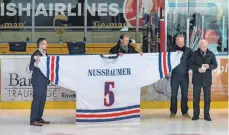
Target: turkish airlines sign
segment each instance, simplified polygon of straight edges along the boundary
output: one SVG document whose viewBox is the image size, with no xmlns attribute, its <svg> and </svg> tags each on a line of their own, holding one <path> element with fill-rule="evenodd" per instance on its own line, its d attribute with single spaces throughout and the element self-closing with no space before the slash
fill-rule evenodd
<svg viewBox="0 0 229 135">
<path fill-rule="evenodd" d="M 47 9 L 47 6 L 43 3 L 39 3 L 36 8 L 35 12 L 35 16 L 43 15 L 44 16 L 54 16 L 58 15 L 77 16 L 83 16 L 81 8 L 82 9 L 84 5 L 85 4 L 77 3 L 78 11 L 77 13 L 72 12 L 73 5 L 70 3 L 67 4 L 67 5 L 63 3 L 51 3 L 47 4 L 49 5 Z M 104 3 L 92 3 L 92 5 L 87 5 L 87 9 L 93 17 L 94 16 L 96 15 L 96 12 L 98 12 L 98 16 L 117 16 L 119 13 L 119 5 L 116 3 L 110 3 L 112 4 Z M 32 11 L 30 10 L 32 5 L 31 3 L 26 3 L 24 6 L 24 3 L 19 3 L 17 4 L 13 3 L 9 3 L 7 4 L 1 3 L 0 8 L 1 6 L 1 13 L 0 15 L 3 16 L 7 15 L 8 16 L 16 16 L 14 15 L 22 16 L 22 13 L 25 12 L 27 16 L 31 16 L 32 12 L 31 14 Z M 47 12 L 50 11 L 55 11 L 55 13 L 51 12 Z M 5 8 L 7 12 L 4 12 Z"/>
<path fill-rule="evenodd" d="M 139 19 L 139 25 L 143 24 L 142 23 L 143 17 L 143 13 L 150 13 L 153 9 L 153 1 L 158 1 L 156 0 L 139 0 L 139 11 L 137 11 L 137 0 L 114 0 L 110 1 L 104 0 L 100 0 L 99 2 L 96 0 L 88 0 L 87 9 L 87 10 L 91 16 L 108 17 L 115 17 L 121 14 L 123 14 L 123 20 L 121 17 L 121 21 L 124 20 L 128 26 L 136 26 L 136 16 L 138 13 Z M 67 1 L 64 3 L 55 3 L 55 1 L 52 3 L 46 1 L 43 3 L 36 3 L 34 16 L 51 16 L 64 15 L 69 17 L 72 16 L 83 16 L 84 14 L 83 15 L 84 4 L 80 3 L 67 3 Z M 4 3 L 0 3 L 0 16 L 32 16 L 32 3 L 22 3 L 16 2 L 14 3 L 10 3 L 6 4 Z"/>
</svg>

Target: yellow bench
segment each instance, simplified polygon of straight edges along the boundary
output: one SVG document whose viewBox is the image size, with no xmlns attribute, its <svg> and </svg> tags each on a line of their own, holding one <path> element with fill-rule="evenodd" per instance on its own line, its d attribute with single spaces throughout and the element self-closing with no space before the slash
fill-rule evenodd
<svg viewBox="0 0 229 135">
<path fill-rule="evenodd" d="M 27 44 L 26 51 L 27 52 L 13 52 L 9 51 L 9 44 L 0 44 L 0 54 L 31 54 L 37 49 L 37 45 L 35 44 Z M 69 53 L 68 49 L 67 44 L 63 43 L 64 44 L 58 44 L 54 43 L 56 44 L 51 43 L 50 45 L 49 43 L 48 50 L 48 54 L 69 54 Z"/>
<path fill-rule="evenodd" d="M 113 43 L 89 43 L 87 44 L 86 45 L 86 54 L 108 54 L 110 49 L 117 44 Z M 13 52 L 9 51 L 9 44 L 7 43 L 5 44 L 0 44 L 0 54 L 31 54 L 37 49 L 37 45 L 35 43 L 27 44 L 26 52 Z M 56 43 L 49 43 L 48 46 L 48 54 L 69 54 L 69 52 L 67 44 L 65 43 L 60 44 Z M 137 48 L 137 44 L 133 44 L 134 47 Z"/>
</svg>

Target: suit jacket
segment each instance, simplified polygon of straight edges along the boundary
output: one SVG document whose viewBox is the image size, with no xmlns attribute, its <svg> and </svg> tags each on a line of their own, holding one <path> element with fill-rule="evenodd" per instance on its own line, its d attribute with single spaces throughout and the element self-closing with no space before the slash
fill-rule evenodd
<svg viewBox="0 0 229 135">
<path fill-rule="evenodd" d="M 193 54 L 190 60 L 190 67 L 193 72 L 192 80 L 192 84 L 195 85 L 199 85 L 204 86 L 211 85 L 212 83 L 212 70 L 216 69 L 217 67 L 217 63 L 216 58 L 214 54 L 214 53 L 209 50 L 207 50 L 205 58 L 199 48 L 197 51 L 193 52 Z M 202 67 L 202 64 L 209 64 L 209 69 L 206 70 L 205 73 L 201 73 L 197 70 Z"/>
<path fill-rule="evenodd" d="M 188 47 L 184 46 L 180 51 L 184 52 L 183 53 L 183 54 L 181 58 L 180 64 L 176 67 L 173 69 L 172 74 L 175 74 L 179 76 L 187 76 L 190 68 L 189 61 L 191 57 L 193 52 L 191 51 L 193 50 Z M 172 50 L 174 51 L 178 51 L 179 49 L 175 48 L 177 49 Z"/>
<path fill-rule="evenodd" d="M 42 56 L 42 53 L 38 50 L 36 50 L 31 56 L 29 68 L 31 72 L 32 70 L 32 74 L 31 83 L 34 85 L 40 85 L 49 83 L 49 81 L 43 74 L 40 70 L 40 69 L 38 68 L 34 65 L 35 61 L 34 56 Z M 47 54 L 46 55 L 47 57 Z"/>
</svg>

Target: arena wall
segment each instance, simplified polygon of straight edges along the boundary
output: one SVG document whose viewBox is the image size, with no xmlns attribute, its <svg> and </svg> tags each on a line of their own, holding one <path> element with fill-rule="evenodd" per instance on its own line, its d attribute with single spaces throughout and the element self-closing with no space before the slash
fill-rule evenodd
<svg viewBox="0 0 229 135">
<path fill-rule="evenodd" d="M 32 90 L 30 76 L 31 78 L 31 73 L 28 69 L 30 55 L 0 55 L 0 65 L 1 71 L 0 70 L 1 79 L 0 77 L 1 84 L 0 95 L 0 109 L 29 109 L 31 105 L 32 94 Z M 147 109 L 149 108 L 154 109 L 168 109 L 170 105 L 170 98 L 171 94 L 170 83 L 170 79 L 163 79 L 149 86 L 143 87 L 141 90 L 141 109 Z M 217 60 L 219 65 L 217 69 L 213 71 L 212 99 L 211 107 L 216 109 L 228 107 L 228 56 L 217 56 Z M 53 85 L 49 85 L 48 89 L 47 98 L 46 108 L 51 109 L 75 109 L 75 101 L 76 95 L 73 91 L 69 90 Z M 192 86 L 190 81 L 189 91 L 189 108 L 192 108 Z M 203 109 L 203 98 L 201 98 L 201 106 Z M 178 100 L 180 100 L 180 92 L 179 94 Z M 190 71 L 190 80 L 192 74 Z M 93 45 L 90 46 L 93 47 Z"/>
</svg>

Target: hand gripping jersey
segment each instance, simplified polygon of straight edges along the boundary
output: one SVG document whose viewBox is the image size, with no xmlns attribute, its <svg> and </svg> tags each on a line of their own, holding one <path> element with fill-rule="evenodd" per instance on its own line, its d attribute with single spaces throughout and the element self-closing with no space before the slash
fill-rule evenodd
<svg viewBox="0 0 229 135">
<path fill-rule="evenodd" d="M 55 84 L 72 90 L 76 92 L 77 97 L 76 122 L 106 122 L 121 121 L 140 120 L 140 87 L 149 85 L 159 80 L 167 75 L 175 67 L 180 63 L 181 54 L 173 53 L 149 53 L 142 56 L 138 54 L 131 54 L 125 55 L 116 59 L 105 59 L 98 55 L 69 56 L 58 56 L 40 57 L 41 60 L 38 66 L 44 74 L 46 76 Z"/>
</svg>

